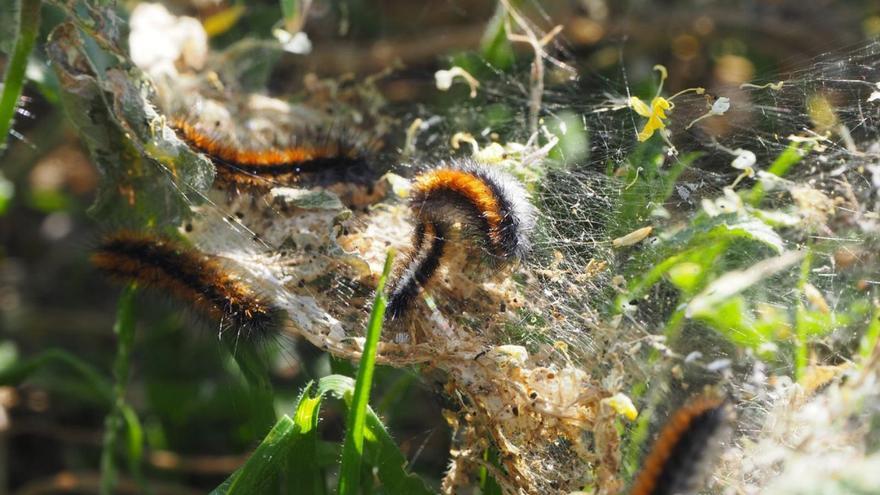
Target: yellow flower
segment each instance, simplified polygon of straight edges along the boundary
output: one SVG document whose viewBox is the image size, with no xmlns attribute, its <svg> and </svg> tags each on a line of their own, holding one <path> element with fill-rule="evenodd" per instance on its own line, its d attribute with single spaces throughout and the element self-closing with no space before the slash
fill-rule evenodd
<svg viewBox="0 0 880 495">
<path fill-rule="evenodd" d="M 672 109 L 672 105 L 667 99 L 657 96 L 652 99 L 650 109 L 647 104 L 637 97 L 631 97 L 629 103 L 630 107 L 638 114 L 649 119 L 643 129 L 638 134 L 638 141 L 643 142 L 650 138 L 656 131 L 665 128 L 665 123 L 662 121 L 667 118 L 666 111 Z"/>
<path fill-rule="evenodd" d="M 649 118 L 644 127 L 637 135 L 638 141 L 643 142 L 647 140 L 657 131 L 665 128 L 664 119 L 668 118 L 666 113 L 674 108 L 673 100 L 678 96 L 688 93 L 705 94 L 705 89 L 700 87 L 690 88 L 683 90 L 668 98 L 661 97 L 664 83 L 668 76 L 667 69 L 662 65 L 657 64 L 652 68 L 661 74 L 659 84 L 656 95 L 651 101 L 650 107 L 643 101 L 637 97 L 631 96 L 628 101 L 628 106 L 641 116 Z M 691 125 L 702 118 L 712 115 L 721 115 L 729 109 L 729 98 L 720 98 L 711 111 L 706 115 L 695 120 Z M 672 154 L 676 153 L 674 145 L 669 141 L 668 136 L 661 134 L 669 147 Z"/>
</svg>

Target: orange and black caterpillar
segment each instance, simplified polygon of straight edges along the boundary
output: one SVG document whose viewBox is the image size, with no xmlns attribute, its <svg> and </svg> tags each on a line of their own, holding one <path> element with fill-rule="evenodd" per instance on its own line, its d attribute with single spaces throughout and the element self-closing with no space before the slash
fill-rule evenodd
<svg viewBox="0 0 880 495">
<path fill-rule="evenodd" d="M 171 126 L 182 140 L 194 149 L 208 157 L 215 166 L 219 183 L 227 186 L 250 187 L 265 187 L 289 185 L 300 182 L 306 175 L 320 182 L 342 182 L 369 183 L 373 178 L 371 158 L 378 146 L 377 142 L 361 143 L 351 135 L 344 133 L 306 131 L 296 139 L 300 143 L 281 148 L 250 149 L 238 147 L 229 137 L 224 138 L 198 124 L 194 124 L 182 118 L 172 120 Z"/>
<path fill-rule="evenodd" d="M 167 239 L 143 233 L 123 231 L 106 236 L 92 254 L 91 260 L 94 265 L 114 279 L 127 282 L 135 282 L 146 287 L 167 292 L 175 297 L 186 301 L 202 315 L 218 323 L 221 336 L 228 330 L 232 330 L 235 336 L 256 339 L 274 334 L 283 323 L 283 311 L 261 296 L 249 285 L 223 267 L 216 257 L 206 255 Z"/>
<path fill-rule="evenodd" d="M 725 430 L 730 419 L 729 404 L 724 398 L 702 397 L 690 402 L 677 410 L 662 429 L 651 450 L 643 462 L 641 471 L 634 482 L 629 495 L 687 495 L 697 491 L 707 464 L 711 464 L 711 457 L 721 432 Z"/>
<path fill-rule="evenodd" d="M 440 266 L 447 243 L 446 237 L 453 224 L 460 223 L 463 232 L 474 238 L 491 262 L 507 262 L 525 257 L 530 248 L 529 236 L 534 226 L 534 211 L 526 191 L 516 179 L 494 168 L 468 160 L 430 170 L 416 177 L 413 186 L 410 205 L 416 220 L 412 255 L 390 290 L 387 314 L 390 319 L 396 319 L 405 313 L 421 289 L 431 278 Z"/>
</svg>

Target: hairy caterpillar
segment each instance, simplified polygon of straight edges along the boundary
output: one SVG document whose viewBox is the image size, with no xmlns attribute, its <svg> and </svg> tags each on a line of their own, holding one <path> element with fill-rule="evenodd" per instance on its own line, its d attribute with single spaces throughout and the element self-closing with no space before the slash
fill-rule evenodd
<svg viewBox="0 0 880 495">
<path fill-rule="evenodd" d="M 686 495 L 696 491 L 701 480 L 701 474 L 710 460 L 713 449 L 711 444 L 718 439 L 719 435 L 726 427 L 730 416 L 728 402 L 724 399 L 719 398 L 702 397 L 688 403 L 677 410 L 662 429 L 651 450 L 643 462 L 641 471 L 634 482 L 629 495 Z"/>
<path fill-rule="evenodd" d="M 441 265 L 447 242 L 447 235 L 454 223 L 460 223 L 464 232 L 476 240 L 491 262 L 508 262 L 525 257 L 530 248 L 529 236 L 534 226 L 534 211 L 526 191 L 516 179 L 493 168 L 469 160 L 433 169 L 415 177 L 410 206 L 416 221 L 412 254 L 391 288 L 387 313 L 389 318 L 396 319 L 405 313 L 421 289 L 432 277 Z"/>
<path fill-rule="evenodd" d="M 216 257 L 206 255 L 167 239 L 143 233 L 121 231 L 105 237 L 94 251 L 90 259 L 95 266 L 113 278 L 122 281 L 132 281 L 155 290 L 166 291 L 175 297 L 188 302 L 199 314 L 219 323 L 221 335 L 227 330 L 233 330 L 236 336 L 258 339 L 275 333 L 283 322 L 283 311 L 258 294 L 255 289 L 227 270 Z"/>
<path fill-rule="evenodd" d="M 182 118 L 173 119 L 171 126 L 188 145 L 209 158 L 216 167 L 218 184 L 236 187 L 269 187 L 277 185 L 289 185 L 301 181 L 304 176 L 310 176 L 320 182 L 368 182 L 373 176 L 369 157 L 376 152 L 378 142 L 360 143 L 351 135 L 343 133 L 308 131 L 297 137 L 297 143 L 281 148 L 250 149 L 239 147 L 234 141 L 205 130 L 201 125 L 192 123 Z"/>
</svg>

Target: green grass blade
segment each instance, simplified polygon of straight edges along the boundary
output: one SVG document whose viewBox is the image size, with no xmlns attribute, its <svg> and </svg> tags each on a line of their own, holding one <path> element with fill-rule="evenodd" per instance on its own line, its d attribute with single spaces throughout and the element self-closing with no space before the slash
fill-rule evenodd
<svg viewBox="0 0 880 495">
<path fill-rule="evenodd" d="M 144 439 L 143 428 L 136 412 L 128 405 L 124 403 L 121 413 L 124 421 L 126 434 L 126 453 L 129 463 L 129 469 L 138 481 L 142 480 L 141 463 L 143 456 L 143 443 Z"/>
<path fill-rule="evenodd" d="M 222 484 L 210 493 L 214 495 L 246 495 L 272 492 L 266 488 L 277 479 L 277 475 L 286 461 L 289 453 L 296 440 L 297 426 L 291 418 L 284 415 L 275 425 L 242 467 L 236 471 Z"/>
<path fill-rule="evenodd" d="M 18 30 L 12 54 L 8 61 L 7 68 L 0 97 L 0 152 L 6 148 L 6 141 L 23 87 L 28 60 L 39 31 L 41 0 L 21 0 L 19 4 L 19 21 Z"/>
<path fill-rule="evenodd" d="M 807 246 L 806 253 L 802 261 L 800 275 L 797 290 L 798 301 L 795 310 L 795 377 L 798 381 L 802 378 L 808 364 L 808 338 L 805 331 L 804 315 L 805 309 L 803 301 L 800 299 L 804 292 L 805 285 L 808 284 L 813 255 L 811 246 Z"/>
<path fill-rule="evenodd" d="M 391 251 L 386 258 L 382 276 L 379 281 L 367 331 L 366 339 L 349 410 L 346 435 L 343 447 L 343 454 L 338 487 L 338 495 L 355 495 L 360 490 L 360 477 L 364 454 L 364 432 L 366 421 L 366 413 L 372 381 L 375 363 L 375 356 L 384 317 L 387 302 L 384 292 L 384 287 L 392 266 L 394 255 Z"/>
<path fill-rule="evenodd" d="M 479 475 L 479 483 L 481 494 L 486 495 L 502 495 L 502 491 L 500 486 L 490 473 L 488 469 L 485 466 L 480 468 Z M 494 466 L 498 466 L 498 459 L 497 450 L 489 448 L 484 451 L 484 460 Z"/>
<path fill-rule="evenodd" d="M 211 495 L 241 494 L 274 492 L 271 486 L 277 479 L 277 475 L 286 465 L 288 480 L 288 493 L 325 494 L 323 489 L 324 479 L 319 470 L 320 461 L 325 460 L 326 456 L 319 455 L 319 444 L 316 433 L 322 394 L 313 397 L 311 393 L 313 384 L 309 383 L 303 391 L 298 401 L 294 417 L 283 416 L 272 429 L 242 467 L 237 470 L 219 486 L 212 491 Z"/>
<path fill-rule="evenodd" d="M 285 28 L 289 29 L 298 28 L 302 23 L 301 15 L 302 13 L 302 7 L 299 0 L 280 0 L 280 5 Z"/>
<path fill-rule="evenodd" d="M 119 432 L 125 424 L 125 397 L 130 365 L 130 357 L 134 342 L 135 328 L 135 321 L 133 309 L 133 303 L 136 290 L 136 285 L 132 284 L 125 288 L 119 300 L 116 321 L 114 325 L 114 332 L 117 336 L 117 353 L 114 364 L 114 377 L 115 381 L 113 389 L 114 400 L 112 409 L 105 419 L 105 427 L 101 459 L 100 494 L 113 494 L 117 479 L 116 468 L 114 459 Z"/>
<path fill-rule="evenodd" d="M 367 407 L 366 411 L 364 452 L 367 460 L 377 468 L 378 479 L 383 483 L 385 493 L 397 494 L 402 493 L 416 495 L 429 495 L 434 493 L 417 475 L 410 473 L 406 470 L 407 460 L 383 425 L 380 419 L 371 408 Z M 355 383 L 351 378 L 340 375 L 331 375 L 321 379 L 318 384 L 318 393 L 322 395 L 329 394 L 348 402 L 352 400 Z"/>
<path fill-rule="evenodd" d="M 871 320 L 860 342 L 859 354 L 862 359 L 863 365 L 866 363 L 871 354 L 874 350 L 880 337 L 880 307 L 876 307 L 872 315 Z"/>
<path fill-rule="evenodd" d="M 60 365 L 69 369 L 84 379 L 89 384 L 89 390 L 94 391 L 101 401 L 109 406 L 113 403 L 113 389 L 108 380 L 94 367 L 80 358 L 62 349 L 49 349 L 37 355 L 18 362 L 0 371 L 0 386 L 11 386 L 20 384 L 38 373 L 47 369 L 51 365 Z"/>
<path fill-rule="evenodd" d="M 326 494 L 322 467 L 333 464 L 340 457 L 336 445 L 320 441 L 317 435 L 317 427 L 322 399 L 327 394 L 345 401 L 348 406 L 354 398 L 355 382 L 351 378 L 339 375 L 332 375 L 319 380 L 315 395 L 311 393 L 312 384 L 308 385 L 301 396 L 293 419 L 282 418 L 246 463 L 210 494 L 217 495 L 256 493 L 266 493 L 266 485 L 287 462 L 288 493 L 305 494 Z M 432 495 L 433 493 L 419 477 L 406 471 L 407 461 L 374 411 L 368 406 L 365 411 L 364 452 L 362 459 L 367 461 L 362 467 L 372 466 L 377 468 L 378 476 L 384 487 L 384 493 L 403 493 L 417 495 Z M 292 427 L 284 426 L 289 422 Z"/>
<path fill-rule="evenodd" d="M 791 143 L 774 161 L 767 170 L 768 173 L 781 177 L 785 176 L 790 168 L 802 160 L 803 156 L 799 143 Z M 762 183 L 758 181 L 749 193 L 747 199 L 749 204 L 756 207 L 759 206 L 766 192 Z"/>
<path fill-rule="evenodd" d="M 283 417 L 244 465 L 211 493 L 217 495 L 236 493 L 264 493 L 270 480 L 274 480 L 281 467 L 286 463 L 287 485 L 289 493 L 325 493 L 324 477 L 321 468 L 329 455 L 335 457 L 335 453 L 319 440 L 317 434 L 318 416 L 322 397 L 328 394 L 344 400 L 348 406 L 348 429 L 342 451 L 343 459 L 340 478 L 346 477 L 348 493 L 357 493 L 361 488 L 361 472 L 368 466 L 375 466 L 387 493 L 432 494 L 419 477 L 406 472 L 406 460 L 376 415 L 367 404 L 386 302 L 383 290 L 393 262 L 393 255 L 389 253 L 377 291 L 376 301 L 371 315 L 364 352 L 358 372 L 357 382 L 348 377 L 333 374 L 320 380 L 315 395 L 311 394 L 311 384 L 307 386 L 298 403 L 294 419 Z M 359 443 L 354 440 L 354 432 L 359 432 Z M 356 472 L 353 478 L 351 472 L 352 466 Z M 361 418 L 356 421 L 357 410 Z"/>
<path fill-rule="evenodd" d="M 319 394 L 313 398 L 310 393 L 313 383 L 309 383 L 302 394 L 293 419 L 297 429 L 297 448 L 292 450 L 288 457 L 287 470 L 287 493 L 294 494 L 301 494 L 322 495 L 326 493 L 326 483 L 319 453 L 321 447 L 317 433 L 320 406 L 323 396 Z M 338 461 L 338 451 L 335 451 L 333 459 Z"/>
</svg>

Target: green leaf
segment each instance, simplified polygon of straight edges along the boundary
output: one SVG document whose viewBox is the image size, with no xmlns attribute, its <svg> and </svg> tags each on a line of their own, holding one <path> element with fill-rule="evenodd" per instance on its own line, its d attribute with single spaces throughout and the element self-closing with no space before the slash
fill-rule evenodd
<svg viewBox="0 0 880 495">
<path fill-rule="evenodd" d="M 313 386 L 310 382 L 302 394 L 293 419 L 298 431 L 297 448 L 292 450 L 289 456 L 286 473 L 288 493 L 296 493 L 320 495 L 326 493 L 326 483 L 324 473 L 321 467 L 320 460 L 318 453 L 321 448 L 317 432 L 320 406 L 323 396 L 319 395 L 311 397 L 309 392 Z M 334 463 L 338 456 L 338 451 L 333 455 Z"/>
<path fill-rule="evenodd" d="M 295 443 L 298 430 L 296 423 L 289 417 L 284 415 L 275 425 L 242 467 L 237 470 L 222 484 L 211 492 L 211 495 L 222 495 L 267 493 L 266 487 L 273 482 L 284 465 L 291 449 Z"/>
<path fill-rule="evenodd" d="M 810 341 L 812 338 L 824 336 L 837 329 L 849 325 L 852 321 L 850 314 L 843 312 L 830 311 L 826 313 L 821 311 L 808 309 L 802 306 L 797 308 L 796 321 L 800 335 Z"/>
<path fill-rule="evenodd" d="M 716 261 L 724 252 L 727 246 L 727 241 L 720 241 L 708 245 L 692 247 L 684 246 L 677 249 L 675 254 L 659 262 L 654 262 L 652 258 L 648 262 L 652 264 L 651 268 L 642 276 L 636 278 L 630 285 L 628 291 L 620 295 L 617 300 L 617 307 L 620 311 L 627 302 L 642 297 L 652 286 L 658 282 L 674 267 L 682 263 L 695 263 L 702 268 L 698 282 L 694 282 L 696 287 L 702 287 L 710 273 L 707 268 L 712 267 Z"/>
<path fill-rule="evenodd" d="M 11 56 L 7 61 L 6 70 L 0 95 L 0 152 L 5 149 L 8 135 L 19 101 L 24 83 L 29 56 L 32 50 L 39 32 L 41 0 L 21 0 L 17 3 L 19 8 L 18 25 L 18 30 L 15 43 Z"/>
<path fill-rule="evenodd" d="M 507 12 L 505 6 L 500 2 L 498 2 L 493 16 L 489 21 L 480 43 L 480 52 L 487 62 L 498 69 L 503 70 L 509 69 L 513 64 L 515 60 L 515 56 L 512 45 L 507 36 L 505 21 L 507 17 Z"/>
<path fill-rule="evenodd" d="M 782 253 L 785 248 L 785 242 L 778 233 L 765 223 L 758 220 L 748 220 L 732 224 L 723 224 L 710 231 L 707 235 L 711 237 L 722 237 L 726 239 L 740 238 L 761 243 L 771 248 L 777 253 Z"/>
<path fill-rule="evenodd" d="M 318 441 L 316 428 L 318 423 L 320 403 L 323 395 L 321 391 L 313 398 L 311 394 L 313 383 L 309 382 L 304 389 L 298 401 L 293 420 L 287 416 L 281 418 L 242 467 L 235 471 L 232 475 L 213 491 L 212 495 L 239 493 L 243 494 L 256 493 L 265 493 L 284 468 L 287 479 L 288 493 L 325 494 L 323 473 L 320 469 L 321 461 L 327 461 L 327 455 L 318 455 L 327 449 Z"/>
<path fill-rule="evenodd" d="M 742 218 L 734 213 L 715 217 L 699 216 L 692 221 L 688 227 L 667 238 L 654 249 L 646 251 L 638 263 L 632 263 L 631 268 L 634 273 L 638 274 L 630 285 L 629 291 L 620 295 L 616 303 L 619 311 L 625 303 L 643 296 L 647 290 L 662 279 L 672 269 L 682 263 L 691 262 L 703 267 L 699 273 L 693 271 L 689 272 L 695 279 L 680 278 L 685 274 L 679 273 L 675 274 L 678 278 L 672 281 L 687 293 L 698 290 L 710 274 L 718 258 L 726 253 L 731 242 L 738 241 L 754 242 L 766 246 L 776 253 L 784 252 L 785 243 L 781 236 L 768 225 L 752 217 Z"/>
<path fill-rule="evenodd" d="M 371 462 L 377 469 L 379 479 L 385 488 L 387 493 L 402 493 L 417 495 L 422 494 L 426 495 L 434 493 L 424 484 L 422 479 L 417 476 L 406 471 L 407 461 L 377 415 L 368 407 L 366 422 L 366 428 L 369 433 L 365 447 L 366 453 Z"/>
<path fill-rule="evenodd" d="M 751 312 L 746 299 L 738 295 L 725 299 L 710 309 L 706 309 L 692 317 L 708 324 L 732 342 L 740 346 L 757 349 L 767 341 L 763 334 L 755 330 Z"/>
<path fill-rule="evenodd" d="M 348 416 L 346 435 L 343 447 L 343 454 L 338 486 L 338 495 L 356 495 L 361 487 L 360 477 L 363 464 L 364 450 L 364 431 L 366 420 L 366 413 L 372 381 L 379 338 L 382 328 L 387 301 L 384 291 L 384 286 L 392 268 L 394 255 L 393 251 L 387 255 L 383 272 L 379 280 L 368 326 L 367 333 Z"/>
<path fill-rule="evenodd" d="M 703 271 L 703 266 L 697 263 L 691 262 L 683 262 L 674 265 L 668 271 L 669 280 L 677 287 L 685 293 L 690 293 L 697 289 L 699 283 L 702 278 Z"/>
<path fill-rule="evenodd" d="M 769 277 L 787 269 L 793 264 L 801 260 L 803 253 L 796 251 L 788 251 L 779 256 L 762 260 L 751 265 L 747 268 L 742 270 L 732 270 L 725 273 L 713 281 L 699 294 L 692 299 L 687 305 L 686 313 L 687 317 L 709 314 L 717 310 L 718 305 L 738 294 L 756 285 L 761 283 Z"/>
<path fill-rule="evenodd" d="M 312 395 L 312 383 L 307 385 L 300 398 L 293 419 L 283 418 L 244 465 L 213 491 L 211 495 L 222 495 L 232 493 L 264 493 L 263 487 L 254 484 L 262 477 L 274 477 L 286 461 L 289 493 L 325 493 L 324 480 L 321 468 L 336 462 L 339 452 L 336 446 L 320 441 L 317 436 L 317 427 L 320 407 L 323 397 L 327 395 L 343 400 L 349 408 L 355 391 L 354 379 L 339 375 L 331 375 L 321 379 Z M 406 471 L 406 460 L 378 417 L 370 407 L 365 410 L 364 455 L 368 465 L 375 467 L 386 493 L 398 494 L 429 495 L 433 493 L 419 477 Z M 279 432 L 279 425 L 288 420 L 293 427 Z M 279 437 L 281 433 L 289 446 L 285 450 Z M 267 444 L 272 444 L 272 450 L 263 447 Z M 252 481 L 241 481 L 242 476 Z"/>
<path fill-rule="evenodd" d="M 143 455 L 143 444 L 144 438 L 143 429 L 136 412 L 128 405 L 125 403 L 121 409 L 122 415 L 126 429 L 126 452 L 129 462 L 129 470 L 134 473 L 138 478 L 140 475 L 140 465 Z"/>
<path fill-rule="evenodd" d="M 780 235 L 767 224 L 751 216 L 742 217 L 734 213 L 730 213 L 710 218 L 706 216 L 695 218 L 688 227 L 672 236 L 659 247 L 674 252 L 699 246 L 709 246 L 722 241 L 744 240 L 757 242 L 771 248 L 774 253 L 782 253 L 785 249 L 785 242 Z"/>
<path fill-rule="evenodd" d="M 61 103 L 89 151 L 101 175 L 101 185 L 90 213 L 117 225 L 135 228 L 176 225 L 191 215 L 191 205 L 201 203 L 213 180 L 214 168 L 207 159 L 191 150 L 168 126 L 153 104 L 155 92 L 149 78 L 138 69 L 118 46 L 119 20 L 109 6 L 94 6 L 85 10 L 91 17 L 80 17 L 79 10 L 67 12 L 74 21 L 59 25 L 52 33 L 46 50 L 62 89 Z M 87 33 L 90 37 L 85 40 L 80 33 Z"/>
</svg>

